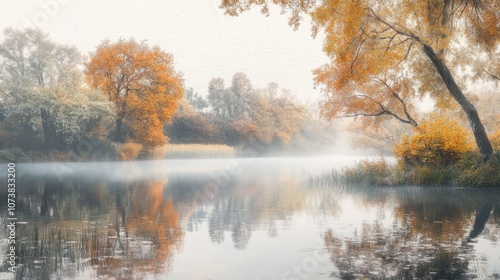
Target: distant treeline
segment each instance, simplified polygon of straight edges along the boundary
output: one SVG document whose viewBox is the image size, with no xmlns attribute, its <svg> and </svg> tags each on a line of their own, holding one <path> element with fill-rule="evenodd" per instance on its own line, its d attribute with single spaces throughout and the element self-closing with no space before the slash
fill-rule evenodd
<svg viewBox="0 0 500 280">
<path fill-rule="evenodd" d="M 208 85 L 209 95 L 205 98 L 185 87 L 181 73 L 174 69 L 173 56 L 156 46 L 150 47 L 146 43 L 133 40 L 105 41 L 85 60 L 79 51 L 73 46 L 62 45 L 51 41 L 47 34 L 35 29 L 17 30 L 8 27 L 4 32 L 4 41 L 0 43 L 0 157 L 3 161 L 56 160 L 85 160 L 146 158 L 156 153 L 168 143 L 185 144 L 225 144 L 256 155 L 275 153 L 294 153 L 316 151 L 333 143 L 333 129 L 291 97 L 290 93 L 271 83 L 264 89 L 254 89 L 246 75 L 242 73 L 234 74 L 230 87 L 226 88 L 222 78 L 213 79 Z"/>
</svg>

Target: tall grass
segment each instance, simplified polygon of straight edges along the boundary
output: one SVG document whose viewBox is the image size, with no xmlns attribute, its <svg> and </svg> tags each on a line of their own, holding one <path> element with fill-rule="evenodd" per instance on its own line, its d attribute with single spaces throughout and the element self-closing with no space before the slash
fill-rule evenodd
<svg viewBox="0 0 500 280">
<path fill-rule="evenodd" d="M 435 164 L 407 165 L 400 162 L 395 165 L 388 164 L 383 158 L 375 161 L 362 161 L 351 167 L 345 168 L 339 171 L 333 170 L 313 175 L 307 175 L 307 180 L 310 185 L 327 185 L 350 184 L 364 186 L 382 186 L 405 185 L 437 186 L 473 187 L 492 188 L 496 188 L 500 187 L 500 152 L 496 152 L 487 163 L 482 163 L 480 155 L 475 153 L 466 154 L 462 159 L 453 164 L 445 165 Z"/>
<path fill-rule="evenodd" d="M 153 151 L 151 157 L 159 159 L 159 158 L 174 159 L 188 159 L 211 158 L 230 158 L 236 156 L 236 152 L 235 148 L 225 145 L 215 145 L 193 144 L 168 144 L 161 147 L 158 147 Z"/>
<path fill-rule="evenodd" d="M 382 158 L 374 161 L 365 160 L 358 163 L 354 166 L 345 169 L 342 175 L 346 182 L 365 185 L 394 185 L 394 180 L 391 175 L 392 175 L 393 167 L 388 164 L 383 158 Z"/>
<path fill-rule="evenodd" d="M 366 160 L 357 163 L 351 167 L 344 168 L 340 170 L 333 169 L 329 171 L 325 171 L 314 175 L 308 175 L 307 182 L 308 180 L 309 185 L 322 186 L 335 186 L 348 183 L 348 184 L 371 186 L 395 185 L 395 175 L 396 173 L 395 166 L 390 165 L 386 160 L 382 158 L 374 161 Z"/>
</svg>

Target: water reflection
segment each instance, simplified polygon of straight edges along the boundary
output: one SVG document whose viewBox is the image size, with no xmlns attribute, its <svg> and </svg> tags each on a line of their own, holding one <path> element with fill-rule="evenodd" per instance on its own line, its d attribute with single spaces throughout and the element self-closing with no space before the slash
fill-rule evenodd
<svg viewBox="0 0 500 280">
<path fill-rule="evenodd" d="M 352 236 L 338 236 L 332 228 L 324 232 L 324 241 L 338 270 L 332 274 L 342 279 L 356 279 L 360 278 L 379 279 L 395 278 L 400 279 L 469 279 L 478 278 L 482 279 L 498 277 L 496 268 L 489 272 L 487 267 L 488 260 L 484 256 L 485 252 L 479 252 L 483 259 L 478 259 L 474 245 L 484 229 L 488 228 L 488 237 L 495 246 L 500 234 L 498 219 L 498 209 L 493 211 L 494 205 L 500 201 L 499 192 L 490 190 L 423 189 L 419 188 L 405 188 L 391 191 L 395 194 L 397 204 L 393 209 L 394 218 L 392 226 L 383 226 L 382 219 L 378 218 L 370 223 L 365 222 L 355 230 Z M 492 261 L 494 268 L 498 267 L 500 257 Z M 367 203 L 374 203 L 370 198 Z"/>
<path fill-rule="evenodd" d="M 500 190 L 488 190 L 407 187 L 403 188 L 387 188 L 310 185 L 303 174 L 304 167 L 287 165 L 274 161 L 269 165 L 244 162 L 239 169 L 221 163 L 200 171 L 195 163 L 193 168 L 179 164 L 174 170 L 162 171 L 157 167 L 150 177 L 144 166 L 128 166 L 123 170 L 100 166 L 111 174 L 92 177 L 69 173 L 61 177 L 20 171 L 17 211 L 19 220 L 18 226 L 18 279 L 48 279 L 85 278 L 143 279 L 150 277 L 162 279 L 303 279 L 473 279 L 495 279 L 495 273 L 500 272 L 500 251 L 497 246 L 500 235 Z M 0 242 L 7 235 L 0 230 Z M 92 170 L 85 166 L 87 176 Z M 6 271 L 6 266 L 0 266 L 0 271 Z M 6 211 L 2 203 L 0 211 Z"/>
<path fill-rule="evenodd" d="M 178 215 L 172 202 L 162 197 L 167 181 L 131 182 L 124 184 L 65 180 L 61 182 L 54 180 L 46 181 L 24 181 L 24 185 L 32 185 L 36 187 L 23 189 L 18 205 L 18 212 L 26 224 L 18 225 L 18 252 L 19 260 L 18 279 L 49 279 L 54 277 L 63 279 L 82 274 L 92 277 L 103 277 L 119 279 L 141 279 L 147 274 L 158 274 L 169 270 L 173 255 L 182 248 L 183 232 L 179 226 Z"/>
</svg>

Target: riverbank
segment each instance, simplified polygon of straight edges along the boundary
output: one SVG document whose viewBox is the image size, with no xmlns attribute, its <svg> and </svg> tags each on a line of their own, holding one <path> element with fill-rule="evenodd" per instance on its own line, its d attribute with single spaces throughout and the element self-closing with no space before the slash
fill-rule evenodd
<svg viewBox="0 0 500 280">
<path fill-rule="evenodd" d="M 400 162 L 393 164 L 389 163 L 383 158 L 376 160 L 363 160 L 351 167 L 344 168 L 340 170 L 336 169 L 309 176 L 309 182 L 314 185 L 333 185 L 341 183 L 347 183 L 356 185 L 379 186 L 401 186 L 406 185 L 429 186 L 473 187 L 478 188 L 500 188 L 500 152 L 496 152 L 487 163 L 482 163 L 480 156 L 474 153 L 469 153 L 460 160 L 453 164 L 446 165 L 434 164 L 411 165 Z"/>
<path fill-rule="evenodd" d="M 117 144 L 117 143 L 106 144 L 87 141 L 80 145 L 64 150 L 54 150 L 46 151 L 40 150 L 28 151 L 24 151 L 20 148 L 16 147 L 0 150 L 0 162 L 6 163 L 11 162 L 83 162 L 106 161 L 125 161 L 155 159 L 170 159 L 233 158 L 240 154 L 237 148 L 225 145 L 184 144 L 169 144 L 147 151 L 140 144 L 134 143 Z"/>
</svg>

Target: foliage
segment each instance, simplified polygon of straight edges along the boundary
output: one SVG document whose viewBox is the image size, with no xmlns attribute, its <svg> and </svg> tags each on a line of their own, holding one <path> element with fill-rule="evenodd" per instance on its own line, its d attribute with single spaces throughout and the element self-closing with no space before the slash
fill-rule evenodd
<svg viewBox="0 0 500 280">
<path fill-rule="evenodd" d="M 216 139 L 218 138 L 216 129 L 211 121 L 212 115 L 208 113 L 202 113 L 196 109 L 192 104 L 193 101 L 188 98 L 188 93 L 186 97 L 179 100 L 179 109 L 170 122 L 164 126 L 164 132 L 169 138 L 169 142 L 175 144 L 211 144 L 216 143 Z"/>
<path fill-rule="evenodd" d="M 374 149 L 381 155 L 392 154 L 395 144 L 400 141 L 404 134 L 411 132 L 411 128 L 402 124 L 395 120 L 390 120 L 380 124 L 379 126 L 371 126 L 365 127 L 358 122 L 352 121 L 347 125 L 347 130 L 350 134 L 351 146 L 356 149 Z"/>
<path fill-rule="evenodd" d="M 208 101 L 213 111 L 214 121 L 225 137 L 222 142 L 232 145 L 263 151 L 270 147 L 282 147 L 290 144 L 294 136 L 299 133 L 300 127 L 305 115 L 304 107 L 296 103 L 286 91 L 278 95 L 278 86 L 272 82 L 266 89 L 254 89 L 246 75 L 242 73 L 236 73 L 233 77 L 231 87 L 225 88 L 223 78 L 213 78 L 209 85 Z"/>
<path fill-rule="evenodd" d="M 196 92 L 194 92 L 193 88 L 190 88 L 185 91 L 185 97 L 189 102 L 196 110 L 196 111 L 201 112 L 210 105 L 209 104 L 201 95 L 200 95 Z"/>
<path fill-rule="evenodd" d="M 122 160 L 129 161 L 137 159 L 139 155 L 143 149 L 143 145 L 138 143 L 129 142 L 122 144 L 118 144 L 116 147 L 116 154 L 118 158 Z"/>
<path fill-rule="evenodd" d="M 323 114 L 328 118 L 344 116 L 366 117 L 365 124 L 377 125 L 389 116 L 417 127 L 413 100 L 427 94 L 435 99 L 437 105 L 448 106 L 451 100 L 456 101 L 469 120 L 478 147 L 484 161 L 488 160 L 493 151 L 477 111 L 455 80 L 453 71 L 459 67 L 465 67 L 471 63 L 460 51 L 490 52 L 496 49 L 500 41 L 500 1 L 469 1 L 454 0 L 410 1 L 400 1 L 392 0 L 377 4 L 370 0 L 324 1 L 296 0 L 268 1 L 253 0 L 245 1 L 223 1 L 220 5 L 229 15 L 236 15 L 254 6 L 262 6 L 262 12 L 267 14 L 269 10 L 268 6 L 271 2 L 280 6 L 284 12 L 291 11 L 290 24 L 297 27 L 303 13 L 310 15 L 313 23 L 313 34 L 323 31 L 326 36 L 324 44 L 324 51 L 330 58 L 330 63 L 315 71 L 315 79 L 317 84 L 322 86 L 326 96 L 323 106 Z M 457 58 L 451 62 L 451 57 Z"/>
<path fill-rule="evenodd" d="M 23 150 L 17 147 L 12 147 L 14 148 L 11 148 L 0 150 L 0 162 L 5 162 L 3 163 L 12 162 L 24 162 L 28 159 L 26 155 L 23 151 Z"/>
<path fill-rule="evenodd" d="M 225 89 L 224 80 L 221 78 L 215 78 L 210 81 L 209 88 L 208 101 L 214 112 L 217 117 L 229 120 L 244 117 L 248 117 L 250 113 L 250 106 L 252 102 L 251 100 L 254 95 L 253 88 L 249 79 L 244 73 L 235 73 L 232 78 L 232 82 L 231 87 Z"/>
<path fill-rule="evenodd" d="M 85 73 L 87 81 L 92 88 L 101 90 L 115 105 L 116 115 L 116 129 L 115 140 L 122 143 L 127 137 L 143 145 L 146 150 L 166 143 L 167 139 L 163 134 L 163 125 L 171 119 L 178 107 L 177 101 L 184 95 L 183 81 L 180 74 L 175 71 L 172 55 L 167 53 L 156 47 L 150 47 L 144 43 L 139 43 L 132 39 L 127 41 L 123 40 L 113 43 L 106 41 L 99 45 L 86 64 Z"/>
<path fill-rule="evenodd" d="M 455 185 L 467 187 L 475 187 L 496 188 L 500 187 L 500 152 L 495 152 L 490 160 L 484 164 L 480 164 L 479 157 L 478 159 L 477 156 L 475 162 L 479 162 L 479 164 L 475 164 L 466 168 L 460 169 L 454 181 Z"/>
<path fill-rule="evenodd" d="M 234 148 L 226 145 L 213 145 L 191 144 L 180 144 L 178 145 L 168 144 L 163 147 L 163 157 L 166 158 L 224 158 L 228 158 L 233 157 L 237 154 Z"/>
<path fill-rule="evenodd" d="M 491 134 L 489 137 L 493 147 L 494 151 L 499 152 L 500 152 L 500 129 L 498 129 L 498 130 Z"/>
<path fill-rule="evenodd" d="M 419 126 L 415 133 L 412 137 L 404 136 L 399 144 L 397 144 L 394 151 L 394 155 L 400 160 L 411 165 L 434 164 L 440 164 L 447 165 L 453 163 L 462 158 L 463 154 L 471 150 L 472 146 L 468 138 L 467 130 L 459 125 L 456 121 L 441 117 L 431 119 Z"/>
<path fill-rule="evenodd" d="M 81 64 L 81 56 L 75 47 L 60 45 L 52 42 L 47 35 L 38 30 L 28 29 L 21 31 L 8 28 L 4 32 L 5 37 L 4 41 L 0 46 L 0 96 L 3 104 L 1 110 L 7 124 L 11 131 L 20 132 L 25 138 L 30 133 L 29 138 L 43 137 L 45 146 L 49 148 L 56 147 L 60 148 L 79 140 L 82 135 L 89 134 L 99 139 L 105 138 L 107 131 L 107 124 L 113 115 L 112 104 L 93 91 L 82 89 L 80 68 Z"/>
<path fill-rule="evenodd" d="M 392 169 L 390 165 L 382 158 L 376 161 L 364 160 L 356 164 L 355 166 L 346 168 L 341 175 L 347 183 L 351 183 L 365 185 L 373 185 L 377 186 L 386 185 L 393 185 L 394 183 L 392 178 L 390 178 Z"/>
</svg>

